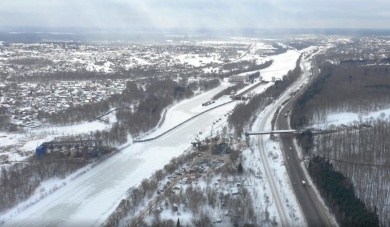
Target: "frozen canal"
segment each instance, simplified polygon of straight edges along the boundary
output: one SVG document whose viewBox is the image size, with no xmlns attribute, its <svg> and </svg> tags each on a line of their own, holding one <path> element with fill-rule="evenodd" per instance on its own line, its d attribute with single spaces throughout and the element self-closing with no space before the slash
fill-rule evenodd
<svg viewBox="0 0 390 227">
<path fill-rule="evenodd" d="M 130 187 L 138 185 L 143 179 L 149 176 L 155 171 L 162 168 L 166 164 L 174 157 L 178 156 L 191 145 L 190 142 L 194 141 L 195 134 L 208 129 L 217 118 L 225 118 L 224 114 L 233 109 L 236 103 L 234 102 L 206 113 L 176 129 L 157 140 L 144 143 L 136 143 L 122 150 L 117 154 L 105 161 L 97 165 L 86 173 L 18 215 L 9 221 L 6 220 L 5 226 L 51 226 L 55 225 L 62 226 L 98 226 L 102 224 L 119 203 L 121 199 L 125 197 L 126 192 Z M 190 106 L 201 106 L 202 100 L 207 99 L 207 95 L 202 95 L 179 104 L 173 108 L 178 114 L 191 112 L 196 113 L 196 110 L 191 111 Z M 166 124 L 170 125 L 178 119 L 182 120 L 180 116 L 176 118 L 168 110 Z M 207 94 L 211 96 L 217 91 L 212 91 Z M 164 125 L 162 129 L 168 128 Z M 156 133 L 163 131 L 159 129 Z"/>
<path fill-rule="evenodd" d="M 5 222 L 5 226 L 98 226 L 102 224 L 126 195 L 126 191 L 131 187 L 137 185 L 145 178 L 149 177 L 152 173 L 161 168 L 173 158 L 178 156 L 189 147 L 194 140 L 195 135 L 202 131 L 203 136 L 209 133 L 213 124 L 218 118 L 222 119 L 212 127 L 215 132 L 226 123 L 226 113 L 234 108 L 238 102 L 234 102 L 208 112 L 188 122 L 158 139 L 150 142 L 133 144 L 127 147 L 114 156 L 103 162 L 79 177 L 71 181 L 65 186 L 20 213 L 13 209 L 1 217 Z M 229 86 L 228 84 L 223 84 L 218 88 L 177 104 L 167 111 L 165 121 L 161 128 L 147 137 L 153 137 L 204 110 L 228 101 L 226 97 L 207 107 L 202 107 L 201 103 L 207 101 L 220 91 Z M 289 51 L 288 52 L 274 57 L 274 64 L 268 69 L 262 71 L 262 76 L 266 78 L 278 75 L 285 75 L 289 69 L 293 69 L 299 54 L 295 52 Z M 266 85 L 262 85 L 256 89 L 262 91 Z"/>
</svg>

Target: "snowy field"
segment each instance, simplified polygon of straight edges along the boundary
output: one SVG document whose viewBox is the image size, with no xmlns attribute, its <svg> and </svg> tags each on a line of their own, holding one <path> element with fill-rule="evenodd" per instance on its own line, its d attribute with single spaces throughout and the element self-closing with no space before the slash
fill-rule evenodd
<svg viewBox="0 0 390 227">
<path fill-rule="evenodd" d="M 331 126 L 339 126 L 344 125 L 348 126 L 361 124 L 368 120 L 383 119 L 389 118 L 390 116 L 390 109 L 383 109 L 385 110 L 376 111 L 365 113 L 360 113 L 346 112 L 329 114 L 326 119 L 325 122 L 321 121 L 323 123 L 314 123 L 311 127 L 317 128 L 320 129 L 326 129 L 330 127 Z"/>
<path fill-rule="evenodd" d="M 157 170 L 162 168 L 174 157 L 181 155 L 191 144 L 194 140 L 194 136 L 200 132 L 210 132 L 211 129 L 216 130 L 226 124 L 226 113 L 232 110 L 237 103 L 234 102 L 208 112 L 165 135 L 157 140 L 144 143 L 131 144 L 131 142 L 122 146 L 122 150 L 112 157 L 93 167 L 89 166 L 80 171 L 85 171 L 77 177 L 73 176 L 58 181 L 57 185 L 62 185 L 60 189 L 56 190 L 35 204 L 24 210 L 19 206 L 1 215 L 0 220 L 5 221 L 5 226 L 41 226 L 48 225 L 73 226 L 82 224 L 86 226 L 100 226 L 117 206 L 121 199 L 125 197 L 127 189 L 133 186 L 137 186 L 143 179 L 148 177 Z M 166 119 L 160 129 L 156 130 L 154 134 L 159 134 L 189 117 L 203 110 L 201 103 L 209 100 L 221 90 L 229 86 L 223 83 L 220 87 L 177 104 L 167 111 Z M 280 56 L 274 56 L 275 60 L 273 64 L 274 68 L 268 71 L 264 69 L 264 75 L 275 75 L 293 69 L 299 53 L 290 51 Z M 107 125 L 100 123 L 90 123 L 96 124 L 94 129 L 104 129 Z M 286 195 L 292 195 L 291 190 L 285 185 L 283 191 Z M 30 146 L 35 148 L 36 144 L 47 138 L 38 138 Z M 92 126 L 80 125 L 78 129 L 73 130 L 91 129 Z M 218 102 L 222 103 L 226 101 L 226 96 L 209 106 L 210 108 Z M 214 119 L 224 118 L 219 124 L 213 125 Z M 285 174 L 281 173 L 280 181 L 285 182 Z M 280 165 L 280 159 L 275 161 L 275 168 Z M 58 134 L 67 133 L 59 127 Z M 57 184 L 51 181 L 44 184 L 51 185 Z M 36 196 L 30 201 L 26 201 L 27 205 L 35 200 Z M 297 212 L 296 217 L 301 221 Z M 279 63 L 283 65 L 278 68 Z M 286 63 L 291 60 L 291 64 Z"/>
</svg>

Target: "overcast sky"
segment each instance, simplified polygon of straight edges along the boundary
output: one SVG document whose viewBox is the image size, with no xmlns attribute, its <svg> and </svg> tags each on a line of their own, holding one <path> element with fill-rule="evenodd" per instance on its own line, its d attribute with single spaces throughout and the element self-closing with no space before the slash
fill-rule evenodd
<svg viewBox="0 0 390 227">
<path fill-rule="evenodd" d="M 83 27 L 106 28 L 124 28 L 128 29 L 137 28 L 241 28 L 386 28 L 390 28 L 390 0 L 384 0 L 0 0 L 0 27 Z"/>
</svg>

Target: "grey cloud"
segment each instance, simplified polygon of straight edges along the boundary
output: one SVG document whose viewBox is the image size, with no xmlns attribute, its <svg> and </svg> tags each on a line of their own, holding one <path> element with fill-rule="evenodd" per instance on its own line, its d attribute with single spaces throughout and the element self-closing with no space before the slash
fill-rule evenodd
<svg viewBox="0 0 390 227">
<path fill-rule="evenodd" d="M 297 1 L 283 0 L 34 0 L 0 0 L 0 27 L 9 26 L 91 27 L 114 28 L 142 28 L 146 27 L 169 28 L 175 27 L 188 28 L 246 28 L 251 27 L 264 28 L 329 27 L 333 28 L 346 27 L 390 28 L 390 24 L 386 22 L 390 20 L 390 2 L 383 0 L 364 1 L 360 0 L 346 0 L 342 1 L 336 0 L 301 0 Z"/>
</svg>

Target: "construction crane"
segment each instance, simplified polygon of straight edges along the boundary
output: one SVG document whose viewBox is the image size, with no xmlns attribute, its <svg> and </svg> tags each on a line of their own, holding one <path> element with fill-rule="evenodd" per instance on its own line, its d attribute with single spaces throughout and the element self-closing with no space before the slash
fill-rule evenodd
<svg viewBox="0 0 390 227">
<path fill-rule="evenodd" d="M 200 150 L 201 140 L 200 142 L 199 138 L 197 134 L 195 137 L 195 141 L 197 142 L 192 142 L 190 143 L 194 146 L 192 147 L 198 147 L 198 150 Z"/>
</svg>

